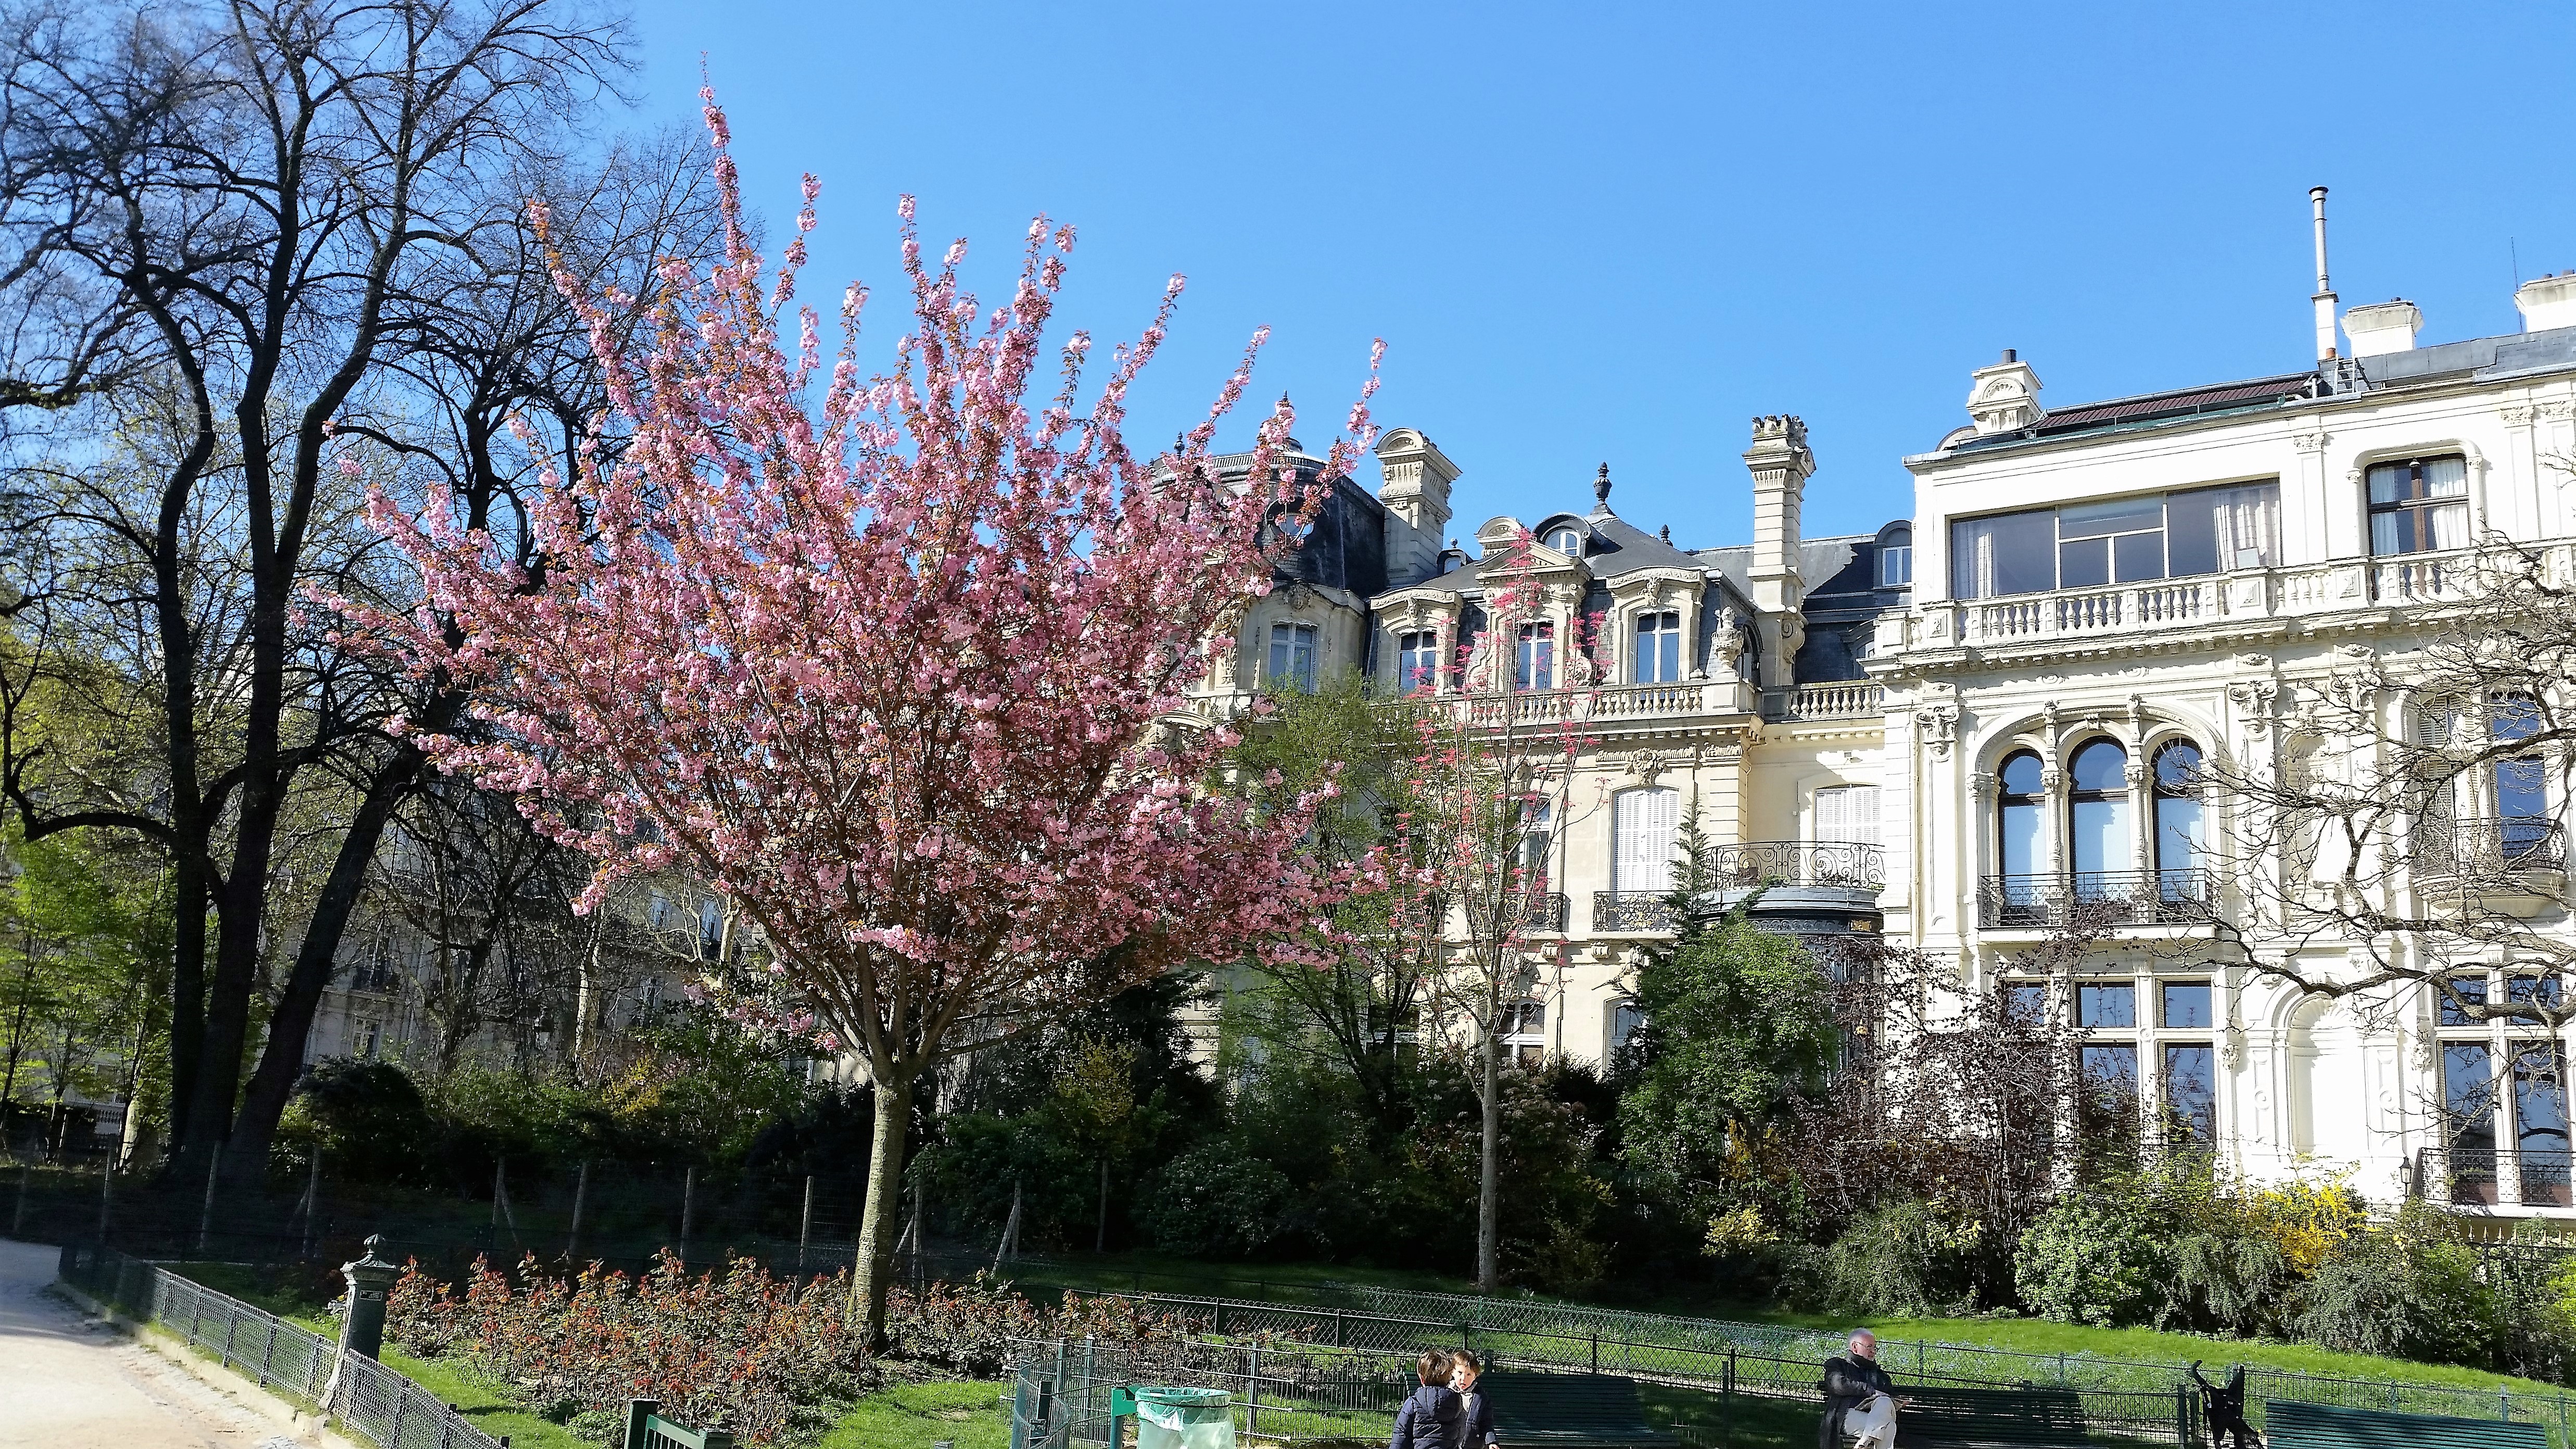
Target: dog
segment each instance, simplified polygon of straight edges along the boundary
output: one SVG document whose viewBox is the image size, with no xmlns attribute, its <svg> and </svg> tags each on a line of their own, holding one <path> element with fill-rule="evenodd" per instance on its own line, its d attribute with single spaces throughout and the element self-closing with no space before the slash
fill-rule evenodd
<svg viewBox="0 0 2576 1449">
<path fill-rule="evenodd" d="M 2245 1369 L 2241 1364 L 2236 1367 L 2224 1389 L 2213 1384 L 2200 1373 L 2201 1361 L 2193 1361 L 2188 1370 L 2201 1389 L 2204 1414 L 2212 1439 L 2212 1449 L 2262 1449 L 2262 1437 L 2247 1421 L 2244 1414 L 2245 1394 Z"/>
</svg>

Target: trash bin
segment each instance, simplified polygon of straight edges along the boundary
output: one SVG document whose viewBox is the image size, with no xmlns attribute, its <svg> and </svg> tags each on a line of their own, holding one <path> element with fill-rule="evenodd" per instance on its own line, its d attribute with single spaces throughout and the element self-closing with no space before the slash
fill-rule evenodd
<svg viewBox="0 0 2576 1449">
<path fill-rule="evenodd" d="M 1133 1390 L 1138 1427 L 1136 1449 L 1235 1449 L 1236 1440 L 1230 1408 L 1230 1395 L 1226 1390 L 1191 1387 L 1139 1387 Z"/>
</svg>

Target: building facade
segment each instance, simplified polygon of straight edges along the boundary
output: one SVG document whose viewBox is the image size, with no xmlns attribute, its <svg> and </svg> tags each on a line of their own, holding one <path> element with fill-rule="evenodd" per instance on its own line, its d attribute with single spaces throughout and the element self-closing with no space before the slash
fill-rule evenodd
<svg viewBox="0 0 2576 1449">
<path fill-rule="evenodd" d="M 2287 867 L 2244 856 L 2240 803 L 2207 783 L 2217 767 L 2292 773 L 2357 741 L 2321 739 L 2317 701 L 2359 698 L 2392 739 L 2411 729 L 2407 662 L 2466 596 L 2478 539 L 2576 546 L 2576 272 L 2521 286 L 2522 333 L 2424 346 L 2411 303 L 2336 309 L 2320 263 L 2318 365 L 2303 371 L 2053 409 L 2036 369 L 2011 353 L 1971 374 L 1966 423 L 1905 464 L 1914 477 L 1913 513 L 1863 537 L 1804 538 L 1799 514 L 1817 462 L 1797 418 L 1757 418 L 1744 456 L 1757 519 L 1751 543 L 1693 547 L 1619 515 L 1608 468 L 1563 511 L 1453 532 L 1453 495 L 1466 470 L 1416 429 L 1395 428 L 1377 446 L 1380 487 L 1336 495 L 1336 557 L 1373 521 L 1377 575 L 1322 571 L 1280 589 L 1248 620 L 1221 688 L 1232 696 L 1357 668 L 1387 695 L 1422 693 L 1488 727 L 1579 713 L 1583 743 L 1533 850 L 1532 991 L 1505 1041 L 1515 1058 L 1606 1059 L 1637 1020 L 1630 994 L 1639 948 L 1666 935 L 1676 824 L 1690 812 L 1783 929 L 1880 931 L 1945 967 L 1968 992 L 2003 985 L 2074 1030 L 2083 1074 L 2132 1097 L 2143 1125 L 2188 1133 L 2252 1180 L 2339 1175 L 2378 1205 L 2429 1194 L 2508 1216 L 2572 1215 L 2563 1042 L 2544 1027 L 2469 1020 L 2416 982 L 2340 996 L 2299 990 L 2279 970 L 2330 983 L 2371 973 L 2371 942 L 2265 926 L 2257 887 Z M 2556 785 L 2514 804 L 2489 791 L 2488 814 L 2521 812 L 2515 889 L 2536 929 L 2571 934 Z M 1521 538 L 1543 607 L 1502 639 L 1483 636 L 1495 568 Z M 2499 951 L 2462 967 L 2493 999 L 2562 989 L 2554 972 Z M 2081 909 L 2100 932 L 2075 968 L 2035 975 L 2028 962 Z M 1453 661 L 1508 650 L 1474 691 Z"/>
</svg>

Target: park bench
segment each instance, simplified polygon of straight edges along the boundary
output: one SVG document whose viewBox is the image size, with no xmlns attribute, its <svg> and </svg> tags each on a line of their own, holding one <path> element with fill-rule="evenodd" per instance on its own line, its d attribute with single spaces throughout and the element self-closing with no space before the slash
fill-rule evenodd
<svg viewBox="0 0 2576 1449">
<path fill-rule="evenodd" d="M 2276 1400 L 2266 1402 L 2264 1436 L 2269 1449 L 2548 1449 L 2548 1433 L 2540 1424 L 2494 1419 L 2474 1419 L 2390 1412 Z"/>
<path fill-rule="evenodd" d="M 1495 1371 L 1482 1374 L 1477 1389 L 1491 1398 L 1496 1436 L 1511 1449 L 1540 1445 L 1552 1449 L 1653 1449 L 1680 1444 L 1672 1434 L 1648 1425 L 1635 1379 L 1603 1374 L 1567 1374 Z"/>
<path fill-rule="evenodd" d="M 2079 1395 L 2070 1390 L 2030 1388 L 2000 1389 L 1900 1384 L 1898 1394 L 1912 1401 L 1897 1417 L 1897 1449 L 1915 1449 L 1919 1446 L 2080 1446 L 2089 1442 L 2086 1418 Z"/>
</svg>

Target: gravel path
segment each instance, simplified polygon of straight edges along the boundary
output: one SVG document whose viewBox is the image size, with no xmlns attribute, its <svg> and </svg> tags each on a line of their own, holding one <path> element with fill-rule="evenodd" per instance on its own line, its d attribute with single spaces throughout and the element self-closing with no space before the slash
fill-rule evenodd
<svg viewBox="0 0 2576 1449">
<path fill-rule="evenodd" d="M 45 1289 L 56 1277 L 58 1248 L 0 1239 L 0 1446 L 43 1446 L 52 1449 L 304 1449 L 247 1401 L 257 1390 L 245 1384 L 239 1397 L 210 1386 L 109 1325 L 90 1319 Z"/>
</svg>

